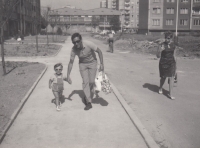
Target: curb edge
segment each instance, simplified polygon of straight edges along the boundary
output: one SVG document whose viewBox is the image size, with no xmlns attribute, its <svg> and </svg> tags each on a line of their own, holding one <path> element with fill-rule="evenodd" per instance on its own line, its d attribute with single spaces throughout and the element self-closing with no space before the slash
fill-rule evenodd
<svg viewBox="0 0 200 148">
<path fill-rule="evenodd" d="M 148 147 L 149 148 L 159 148 L 159 147 L 149 133 L 146 129 L 142 124 L 138 117 L 136 115 L 130 107 L 126 102 L 125 100 L 119 92 L 112 82 L 110 82 L 113 90 L 113 92 L 116 97 L 124 109 L 125 111 L 128 115 L 132 122 L 135 126 L 141 135 L 145 142 Z"/>
<path fill-rule="evenodd" d="M 32 86 L 21 101 L 20 102 L 19 106 L 16 108 L 14 112 L 10 118 L 10 120 L 7 124 L 2 132 L 2 134 L 0 136 L 0 144 L 1 144 L 6 135 L 6 134 L 14 122 L 20 112 L 25 104 L 29 97 L 32 93 L 39 82 L 40 80 L 43 76 L 48 68 L 48 67 L 45 63 L 46 67 L 45 68 L 39 76 Z"/>
</svg>

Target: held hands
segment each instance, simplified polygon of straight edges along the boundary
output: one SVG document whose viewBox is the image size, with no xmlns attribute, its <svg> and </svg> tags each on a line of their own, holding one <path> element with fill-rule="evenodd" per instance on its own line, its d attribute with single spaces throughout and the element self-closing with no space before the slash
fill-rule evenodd
<svg viewBox="0 0 200 148">
<path fill-rule="evenodd" d="M 70 77 L 64 77 L 63 79 L 66 81 L 70 84 L 72 84 L 72 81 Z"/>
</svg>

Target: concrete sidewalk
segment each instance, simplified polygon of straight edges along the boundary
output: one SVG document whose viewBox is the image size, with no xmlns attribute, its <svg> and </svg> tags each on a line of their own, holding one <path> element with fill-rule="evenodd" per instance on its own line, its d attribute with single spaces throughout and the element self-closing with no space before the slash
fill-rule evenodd
<svg viewBox="0 0 200 148">
<path fill-rule="evenodd" d="M 146 148 L 148 147 L 141 135 L 114 94 L 105 95 L 104 93 L 100 93 L 98 98 L 93 99 L 93 108 L 88 111 L 83 110 L 85 106 L 82 100 L 83 96 L 82 85 L 82 80 L 79 72 L 78 63 L 78 58 L 76 58 L 71 74 L 72 82 L 72 86 L 65 82 L 65 88 L 64 92 L 65 100 L 62 105 L 61 112 L 56 111 L 55 105 L 51 102 L 54 97 L 52 92 L 48 87 L 48 81 L 50 77 L 54 72 L 53 65 L 58 62 L 62 62 L 64 66 L 64 71 L 62 72 L 66 75 L 70 52 L 72 45 L 67 41 L 57 56 L 45 60 L 44 62 L 48 65 L 48 69 L 38 84 L 9 130 L 0 146 L 2 148 L 79 148 Z"/>
</svg>

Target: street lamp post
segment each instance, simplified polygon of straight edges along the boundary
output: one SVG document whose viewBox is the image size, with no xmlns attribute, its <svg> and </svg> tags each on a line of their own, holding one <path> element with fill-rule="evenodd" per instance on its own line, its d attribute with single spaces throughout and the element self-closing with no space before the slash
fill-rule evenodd
<svg viewBox="0 0 200 148">
<path fill-rule="evenodd" d="M 178 20 L 179 6 L 179 0 L 177 0 L 177 6 L 176 19 L 176 23 L 175 36 L 175 40 L 177 44 L 178 42 Z"/>
</svg>

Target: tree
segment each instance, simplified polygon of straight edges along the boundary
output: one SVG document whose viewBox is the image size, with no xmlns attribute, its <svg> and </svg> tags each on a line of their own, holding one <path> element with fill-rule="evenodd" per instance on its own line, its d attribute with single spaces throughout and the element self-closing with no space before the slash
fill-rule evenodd
<svg viewBox="0 0 200 148">
<path fill-rule="evenodd" d="M 110 20 L 110 25 L 112 26 L 112 30 L 117 31 L 120 29 L 120 21 L 118 16 L 113 16 Z"/>
<path fill-rule="evenodd" d="M 92 20 L 91 24 L 93 28 L 97 28 L 95 27 L 98 26 L 100 21 L 100 19 L 94 16 L 92 16 Z"/>
<path fill-rule="evenodd" d="M 47 41 L 47 45 L 49 45 L 48 33 L 47 28 L 48 24 L 49 20 L 48 22 L 49 18 L 49 11 L 52 9 L 50 7 L 46 7 L 46 9 L 43 9 L 42 12 L 42 20 L 43 24 L 46 29 Z"/>
<path fill-rule="evenodd" d="M 4 60 L 4 27 L 7 22 L 10 18 L 14 10 L 14 8 L 18 3 L 19 5 L 20 0 L 0 0 L 0 27 L 1 33 L 0 38 L 1 36 L 1 53 L 2 61 L 3 75 L 6 75 L 5 58 Z"/>
</svg>

